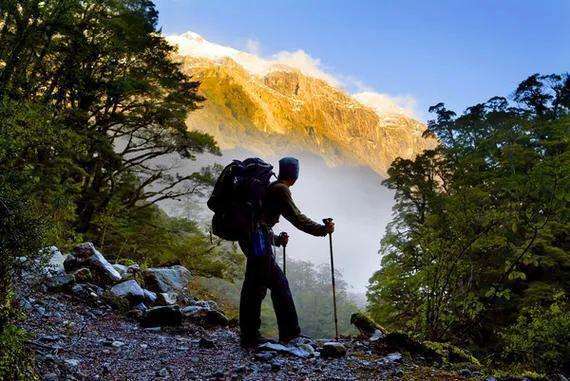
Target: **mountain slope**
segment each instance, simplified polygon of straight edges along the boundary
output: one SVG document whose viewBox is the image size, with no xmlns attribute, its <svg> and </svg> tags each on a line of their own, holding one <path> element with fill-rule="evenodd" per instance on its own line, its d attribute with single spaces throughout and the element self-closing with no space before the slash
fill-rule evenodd
<svg viewBox="0 0 570 381">
<path fill-rule="evenodd" d="M 400 113 L 388 113 L 380 115 L 343 91 L 318 78 L 307 75 L 296 69 L 283 65 L 273 65 L 255 73 L 249 64 L 253 56 L 236 50 L 208 55 L 194 49 L 181 56 L 184 71 L 201 81 L 200 91 L 207 99 L 202 109 L 191 113 L 187 121 L 189 128 L 206 131 L 214 136 L 224 150 L 239 147 L 249 149 L 261 155 L 276 155 L 306 151 L 323 157 L 329 165 L 356 164 L 369 166 L 381 175 L 385 175 L 390 163 L 398 156 L 410 158 L 435 143 L 420 137 L 425 126 L 417 120 Z M 196 44 L 211 44 L 192 33 L 192 42 Z"/>
</svg>

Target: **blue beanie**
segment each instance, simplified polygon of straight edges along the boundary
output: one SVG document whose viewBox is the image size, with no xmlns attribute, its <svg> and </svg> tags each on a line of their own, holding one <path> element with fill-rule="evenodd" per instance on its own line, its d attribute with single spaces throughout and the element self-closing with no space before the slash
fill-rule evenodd
<svg viewBox="0 0 570 381">
<path fill-rule="evenodd" d="M 299 163 L 298 159 L 291 157 L 283 157 L 279 162 L 279 179 L 285 179 L 296 180 L 299 175 Z"/>
</svg>

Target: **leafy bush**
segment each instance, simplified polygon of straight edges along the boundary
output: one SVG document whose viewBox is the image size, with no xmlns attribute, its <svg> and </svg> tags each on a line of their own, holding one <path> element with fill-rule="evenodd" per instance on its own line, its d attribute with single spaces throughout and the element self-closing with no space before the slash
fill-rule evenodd
<svg viewBox="0 0 570 381">
<path fill-rule="evenodd" d="M 37 257 L 40 251 L 43 236 L 42 221 L 32 202 L 24 200 L 18 192 L 0 183 L 0 291 L 0 343 L 0 380 L 29 380 L 34 377 L 30 352 L 24 349 L 24 344 L 27 337 L 26 333 L 14 324 L 20 319 L 13 289 L 13 281 L 18 271 L 16 258 L 20 256 Z"/>
<path fill-rule="evenodd" d="M 558 294 L 555 302 L 548 306 L 537 306 L 528 308 L 520 315 L 515 324 L 507 329 L 503 335 L 505 342 L 504 354 L 509 360 L 530 365 L 532 369 L 536 369 L 545 372 L 550 372 L 554 369 L 561 369 L 566 373 L 570 372 L 570 328 L 570 317 L 568 313 L 570 306 L 567 301 L 563 299 L 563 294 Z"/>
</svg>

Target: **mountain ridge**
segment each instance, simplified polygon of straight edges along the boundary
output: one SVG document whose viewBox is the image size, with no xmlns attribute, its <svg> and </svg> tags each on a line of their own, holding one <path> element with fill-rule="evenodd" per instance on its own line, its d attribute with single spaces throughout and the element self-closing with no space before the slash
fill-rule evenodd
<svg viewBox="0 0 570 381">
<path fill-rule="evenodd" d="M 392 161 L 397 157 L 412 158 L 425 149 L 435 145 L 435 141 L 422 138 L 424 124 L 402 113 L 390 112 L 381 114 L 325 80 L 305 74 L 300 70 L 283 64 L 267 63 L 265 69 L 257 72 L 247 68 L 255 56 L 235 50 L 229 55 L 202 54 L 194 49 L 189 52 L 196 55 L 178 55 L 184 72 L 201 82 L 200 91 L 206 98 L 202 108 L 191 113 L 187 120 L 187 127 L 211 133 L 223 149 L 246 148 L 260 155 L 274 156 L 299 153 L 305 151 L 319 155 L 330 165 L 366 165 L 384 177 Z M 249 57 L 245 66 L 235 60 L 241 54 Z"/>
</svg>

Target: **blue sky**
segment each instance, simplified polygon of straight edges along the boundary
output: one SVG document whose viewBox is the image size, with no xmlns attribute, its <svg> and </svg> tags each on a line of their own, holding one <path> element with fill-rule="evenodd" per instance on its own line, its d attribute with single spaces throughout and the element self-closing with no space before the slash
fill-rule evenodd
<svg viewBox="0 0 570 381">
<path fill-rule="evenodd" d="M 209 41 L 245 50 L 251 41 L 257 42 L 261 56 L 270 56 L 280 51 L 294 51 L 302 49 L 312 57 L 320 60 L 322 68 L 337 77 L 347 79 L 348 91 L 360 91 L 354 83 L 361 82 L 371 89 L 394 96 L 406 96 L 415 99 L 416 114 L 422 119 L 428 119 L 427 107 L 441 101 L 460 112 L 466 107 L 495 95 L 509 95 L 520 80 L 535 72 L 548 73 L 570 71 L 570 0 L 469 0 L 400 1 L 281 0 L 259 1 L 207 0 L 156 0 L 164 34 L 177 34 L 190 30 L 198 33 Z"/>
</svg>

